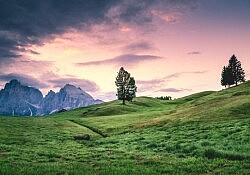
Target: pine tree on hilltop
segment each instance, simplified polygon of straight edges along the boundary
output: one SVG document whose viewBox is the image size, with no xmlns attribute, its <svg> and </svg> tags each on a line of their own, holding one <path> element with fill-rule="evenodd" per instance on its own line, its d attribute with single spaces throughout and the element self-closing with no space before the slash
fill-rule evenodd
<svg viewBox="0 0 250 175">
<path fill-rule="evenodd" d="M 125 87 L 127 83 L 130 76 L 128 72 L 123 69 L 125 68 L 121 67 L 116 78 L 115 85 L 116 83 L 117 89 L 117 94 L 118 100 L 123 100 L 123 104 L 125 104 Z"/>
<path fill-rule="evenodd" d="M 238 60 L 237 59 L 235 55 L 232 55 L 231 59 L 230 57 L 228 68 L 231 70 L 234 83 L 234 85 L 235 83 L 237 87 L 238 83 L 243 82 L 245 82 L 245 75 L 244 71 L 241 66 L 241 62 Z"/>
<path fill-rule="evenodd" d="M 117 94 L 118 100 L 122 100 L 123 101 L 123 105 L 125 104 L 125 100 L 130 101 L 135 97 L 135 94 L 137 89 L 135 83 L 135 81 L 133 77 L 130 77 L 130 73 L 129 73 L 122 67 L 121 67 L 116 78 L 116 79 L 115 83 L 117 87 Z"/>
<path fill-rule="evenodd" d="M 235 84 L 236 84 L 237 87 L 238 83 L 245 82 L 245 75 L 244 71 L 241 66 L 241 62 L 238 60 L 237 59 L 235 55 L 232 55 L 230 59 L 229 58 L 229 63 L 227 67 L 225 65 L 223 68 L 221 76 L 221 85 L 226 87 L 227 86 L 231 87 L 229 86 Z"/>
</svg>

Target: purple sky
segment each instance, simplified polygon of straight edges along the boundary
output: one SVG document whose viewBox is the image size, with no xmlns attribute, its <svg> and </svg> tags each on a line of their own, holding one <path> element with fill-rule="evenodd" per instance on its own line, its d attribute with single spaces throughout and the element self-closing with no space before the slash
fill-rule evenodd
<svg viewBox="0 0 250 175">
<path fill-rule="evenodd" d="M 169 95 L 175 98 L 201 91 L 223 89 L 220 85 L 220 75 L 223 66 L 228 64 L 228 60 L 234 53 L 240 61 L 248 79 L 250 75 L 250 1 L 246 0 L 158 0 L 152 1 L 140 0 L 136 1 L 128 0 L 100 0 L 77 0 L 73 1 L 67 0 L 60 1 L 52 0 L 28 0 L 24 1 L 16 0 L 5 1 L 0 0 L 0 89 L 8 80 L 17 79 L 27 85 L 41 89 L 45 96 L 50 88 L 56 91 L 65 84 L 69 83 L 77 86 L 88 92 L 96 98 L 107 100 L 115 99 L 116 88 L 114 82 L 118 70 L 122 66 L 135 77 L 138 88 L 138 95 L 156 96 Z"/>
</svg>

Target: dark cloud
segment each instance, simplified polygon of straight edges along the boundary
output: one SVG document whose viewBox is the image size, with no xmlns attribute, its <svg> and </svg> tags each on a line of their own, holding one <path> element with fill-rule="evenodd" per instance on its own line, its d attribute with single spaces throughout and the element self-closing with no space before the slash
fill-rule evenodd
<svg viewBox="0 0 250 175">
<path fill-rule="evenodd" d="M 118 3 L 114 4 L 109 10 L 108 9 L 107 16 L 112 23 L 130 23 L 142 25 L 142 24 L 147 23 L 152 21 L 152 17 L 150 13 L 150 8 L 153 3 L 152 1 L 147 1 L 139 0 L 135 2 L 130 0 L 123 0 Z"/>
<path fill-rule="evenodd" d="M 192 10 L 197 8 L 197 0 L 156 0 L 152 1 L 148 0 L 137 0 L 136 2 L 132 0 L 122 0 L 118 2 L 120 3 L 113 4 L 108 11 L 107 16 L 113 23 L 120 23 L 121 21 L 126 23 L 130 23 L 138 25 L 142 25 L 147 24 L 152 22 L 154 14 L 151 12 L 155 11 L 159 12 L 161 14 L 165 14 L 166 12 L 177 11 L 189 10 L 190 9 Z"/>
<path fill-rule="evenodd" d="M 37 88 L 47 88 L 50 86 L 44 82 L 37 79 L 33 77 L 27 75 L 21 74 L 16 74 L 12 73 L 10 74 L 0 74 L 0 81 L 5 82 L 7 82 L 11 80 L 15 79 L 21 82 L 21 84 Z"/>
<path fill-rule="evenodd" d="M 170 0 L 159 0 L 151 1 L 139 0 L 137 1 L 127 0 L 52 0 L 0 0 L 0 61 L 3 62 L 12 61 L 21 56 L 19 52 L 29 52 L 35 54 L 37 52 L 24 49 L 32 45 L 42 45 L 44 41 L 52 39 L 56 34 L 61 34 L 70 29 L 79 29 L 91 32 L 91 25 L 96 24 L 103 23 L 115 26 L 116 24 L 125 23 L 130 23 L 136 25 L 141 25 L 151 22 L 153 14 L 151 13 L 152 9 L 160 11 L 167 11 L 173 8 L 177 9 L 194 8 L 197 1 L 193 0 L 180 0 L 176 1 Z M 137 47 L 145 48 L 149 46 L 140 44 Z"/>
<path fill-rule="evenodd" d="M 97 61 L 93 61 L 80 63 L 76 63 L 76 65 L 81 66 L 93 66 L 107 64 L 111 64 L 121 66 L 125 66 L 130 67 L 128 66 L 133 66 L 141 62 L 148 61 L 157 60 L 155 59 L 159 59 L 162 57 L 151 55 L 140 55 L 128 54 L 124 54 L 126 55 L 121 55 L 114 58 L 108 59 Z"/>
<path fill-rule="evenodd" d="M 155 49 L 152 44 L 146 41 L 140 41 L 138 42 L 129 44 L 123 47 L 122 50 L 125 52 L 131 52 L 129 53 L 133 52 L 149 50 L 153 50 Z"/>
<path fill-rule="evenodd" d="M 95 92 L 99 90 L 99 89 L 98 85 L 94 82 L 86 79 L 72 78 L 60 78 L 56 79 L 52 79 L 47 81 L 50 83 L 52 83 L 54 88 L 61 88 L 66 84 L 71 84 L 76 86 L 79 87 L 85 91 L 90 92 Z"/>
<path fill-rule="evenodd" d="M 45 38 L 52 39 L 54 34 L 60 34 L 71 28 L 88 28 L 93 23 L 98 23 L 105 19 L 105 13 L 113 3 L 114 4 L 113 0 L 107 0 L 103 1 L 95 0 L 88 1 L 88 0 L 49 0 L 27 0 L 23 1 L 17 0 L 0 0 L 0 58 L 2 62 L 20 56 L 18 52 L 21 50 L 24 51 L 26 47 L 34 44 L 38 45 L 43 44 Z"/>
<path fill-rule="evenodd" d="M 187 91 L 191 91 L 191 89 L 186 89 L 180 88 L 182 89 L 172 88 L 164 88 L 166 89 L 161 89 L 156 92 L 172 92 L 173 93 Z"/>
<path fill-rule="evenodd" d="M 16 53 L 17 49 L 18 50 L 15 39 L 13 38 L 8 38 L 5 36 L 6 32 L 1 32 L 0 30 L 0 67 L 5 64 L 8 64 L 17 58 L 21 56 L 20 54 Z"/>
<path fill-rule="evenodd" d="M 197 55 L 202 53 L 198 51 L 191 51 L 193 52 L 189 52 L 186 54 L 191 55 Z"/>
</svg>

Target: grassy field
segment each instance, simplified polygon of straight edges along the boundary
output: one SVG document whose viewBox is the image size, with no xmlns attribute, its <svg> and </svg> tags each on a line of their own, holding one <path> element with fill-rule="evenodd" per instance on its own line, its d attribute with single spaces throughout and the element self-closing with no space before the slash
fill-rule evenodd
<svg viewBox="0 0 250 175">
<path fill-rule="evenodd" d="M 250 174 L 250 81 L 239 86 L 217 92 L 209 91 L 195 94 L 182 98 L 170 101 L 166 101 L 145 97 L 136 98 L 133 102 L 123 106 L 120 101 L 115 101 L 43 117 L 0 117 L 0 174 L 42 174 L 53 174 L 57 175 L 70 174 L 105 174 L 110 175 L 131 174 L 135 175 L 140 174 L 148 175 L 163 174 Z M 92 138 L 88 141 L 75 141 L 73 137 L 80 134 L 89 134 Z"/>
</svg>

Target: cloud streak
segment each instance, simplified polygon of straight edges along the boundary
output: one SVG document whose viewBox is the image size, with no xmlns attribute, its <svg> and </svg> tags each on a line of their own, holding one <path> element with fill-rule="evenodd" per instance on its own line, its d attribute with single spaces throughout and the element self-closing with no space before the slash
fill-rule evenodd
<svg viewBox="0 0 250 175">
<path fill-rule="evenodd" d="M 187 71 L 185 72 L 179 72 L 168 75 L 161 78 L 159 78 L 148 80 L 137 80 L 136 83 L 137 84 L 139 85 L 138 90 L 140 92 L 152 91 L 172 92 L 170 91 L 175 92 L 187 91 L 190 89 L 183 89 L 165 88 L 166 89 L 162 88 L 161 90 L 156 90 L 162 87 L 167 85 L 165 84 L 173 79 L 179 78 L 187 74 L 203 74 L 209 71 Z"/>
<path fill-rule="evenodd" d="M 166 13 L 161 11 L 153 10 L 151 12 L 153 16 L 159 17 L 161 19 L 167 23 L 171 24 L 175 24 L 180 22 L 182 15 L 181 13 Z"/>
<path fill-rule="evenodd" d="M 93 61 L 80 63 L 76 63 L 77 66 L 97 66 L 111 64 L 118 66 L 125 66 L 129 67 L 133 66 L 142 62 L 149 61 L 151 61 L 156 60 L 161 58 L 162 57 L 151 55 L 140 55 L 128 54 L 124 54 L 126 55 L 121 55 L 114 58 L 97 61 Z"/>
<path fill-rule="evenodd" d="M 186 91 L 191 91 L 191 89 L 187 89 L 179 88 L 181 89 L 175 88 L 166 88 L 164 89 L 160 89 L 156 91 L 159 92 L 167 92 L 176 93 Z"/>
<path fill-rule="evenodd" d="M 179 72 L 168 75 L 164 77 L 163 78 L 163 79 L 168 80 L 172 79 L 173 78 L 179 78 L 179 77 L 184 75 L 187 74 L 203 74 L 209 72 L 206 70 L 204 71 L 191 71 Z"/>
<path fill-rule="evenodd" d="M 146 41 L 141 41 L 133 43 L 127 45 L 122 48 L 123 51 L 126 52 L 135 52 L 142 51 L 153 50 L 155 49 L 152 44 L 153 43 L 150 43 Z"/>
<path fill-rule="evenodd" d="M 193 52 L 189 52 L 186 54 L 191 55 L 198 55 L 202 53 L 198 51 L 191 51 Z"/>
</svg>

